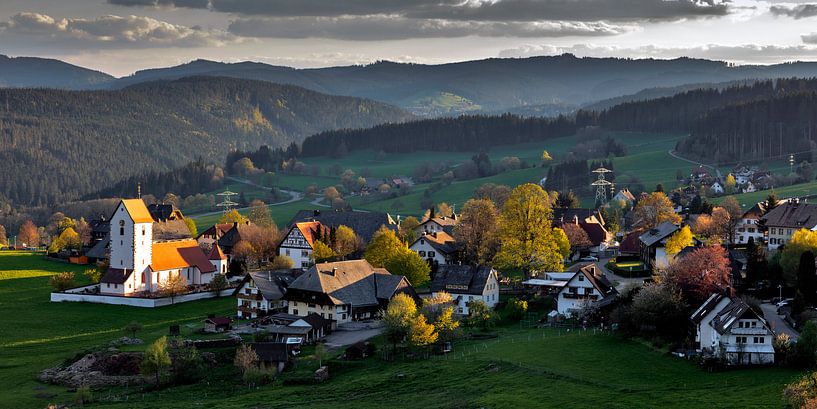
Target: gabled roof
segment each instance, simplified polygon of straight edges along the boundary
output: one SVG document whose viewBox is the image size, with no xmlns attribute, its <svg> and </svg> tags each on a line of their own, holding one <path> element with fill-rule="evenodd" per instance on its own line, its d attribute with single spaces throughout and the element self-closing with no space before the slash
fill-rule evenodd
<svg viewBox="0 0 817 409">
<path fill-rule="evenodd" d="M 160 222 L 154 221 L 152 230 L 153 234 L 153 241 L 163 241 L 185 239 L 192 238 L 190 231 L 183 219 L 168 219 Z"/>
<path fill-rule="evenodd" d="M 314 243 L 318 236 L 318 232 L 325 233 L 325 228 L 320 222 L 316 221 L 310 222 L 300 222 L 295 224 L 292 229 L 298 229 L 307 242 L 311 247 L 314 247 Z"/>
<path fill-rule="evenodd" d="M 243 283 L 247 283 L 251 279 L 262 296 L 269 301 L 279 300 L 283 298 L 288 288 L 296 278 L 294 274 L 289 271 L 270 271 L 266 272 L 252 272 L 245 276 Z M 238 293 L 243 285 L 236 289 L 235 293 Z"/>
<path fill-rule="evenodd" d="M 817 204 L 801 203 L 794 201 L 781 204 L 768 212 L 762 219 L 766 226 L 771 226 L 793 228 L 803 228 L 810 229 L 817 226 Z"/>
<path fill-rule="evenodd" d="M 589 223 L 599 223 L 604 225 L 604 220 L 599 211 L 595 209 L 583 208 L 553 208 L 553 223 L 569 223 L 575 221 Z"/>
<path fill-rule="evenodd" d="M 768 328 L 765 319 L 761 317 L 755 312 L 741 299 L 736 297 L 731 299 L 730 302 L 721 310 L 716 315 L 712 320 L 711 325 L 719 334 L 723 334 L 730 330 L 731 328 L 738 319 L 758 319 L 764 326 Z"/>
<path fill-rule="evenodd" d="M 481 295 L 482 294 L 490 276 L 496 271 L 489 266 L 451 265 L 440 265 L 431 284 L 431 292 L 438 292 L 443 291 L 452 293 Z"/>
<path fill-rule="evenodd" d="M 208 256 L 208 260 L 226 260 L 227 258 L 222 251 L 220 247 L 217 243 L 214 243 Z"/>
<path fill-rule="evenodd" d="M 314 210 L 301 210 L 292 218 L 289 224 L 291 226 L 298 222 L 313 221 L 317 221 L 329 228 L 336 228 L 342 225 L 349 227 L 365 242 L 370 241 L 375 232 L 383 225 L 390 229 L 396 231 L 398 227 L 389 214 L 380 212 L 361 212 L 341 210 L 330 210 L 326 211 Z"/>
<path fill-rule="evenodd" d="M 443 216 L 438 216 L 424 220 L 419 226 L 423 226 L 424 225 L 432 222 L 444 227 L 449 226 L 455 226 L 459 221 L 455 214 L 453 217 Z"/>
<path fill-rule="evenodd" d="M 153 271 L 162 271 L 190 267 L 197 267 L 201 273 L 215 272 L 215 266 L 211 264 L 195 240 L 189 239 L 184 240 L 152 243 L 152 260 L 150 266 Z"/>
<path fill-rule="evenodd" d="M 258 357 L 261 362 L 285 362 L 289 360 L 289 349 L 287 344 L 283 343 L 273 343 L 266 342 L 262 343 L 252 343 L 250 345 Z"/>
<path fill-rule="evenodd" d="M 176 208 L 173 204 L 158 203 L 154 203 L 147 206 L 149 212 L 151 216 L 155 221 L 160 222 L 171 220 L 183 219 L 183 216 L 180 210 Z"/>
<path fill-rule="evenodd" d="M 617 197 L 626 201 L 631 202 L 635 201 L 635 198 L 633 194 L 626 188 L 618 191 L 614 197 L 615 198 Z"/>
<path fill-rule="evenodd" d="M 583 274 L 596 289 L 598 291 L 605 297 L 618 294 L 618 292 L 606 276 L 601 273 L 603 271 L 594 262 L 581 268 L 577 272 L 577 274 Z"/>
<path fill-rule="evenodd" d="M 620 252 L 633 253 L 638 253 L 640 249 L 639 246 L 639 241 L 640 237 L 644 232 L 641 230 L 636 230 L 625 235 L 620 244 L 619 249 Z"/>
<path fill-rule="evenodd" d="M 462 247 L 457 244 L 454 238 L 449 234 L 443 231 L 432 233 L 425 233 L 413 242 L 410 247 L 421 240 L 425 241 L 438 252 L 445 254 L 451 254 L 456 252 Z"/>
<path fill-rule="evenodd" d="M 598 245 L 607 241 L 608 233 L 604 226 L 598 223 L 592 223 L 580 222 L 579 225 L 587 234 L 590 241 L 594 246 L 598 246 Z"/>
<path fill-rule="evenodd" d="M 690 319 L 696 325 L 700 323 L 717 305 L 724 297 L 721 293 L 714 293 L 693 313 Z"/>
<path fill-rule="evenodd" d="M 373 267 L 365 260 L 349 260 L 340 262 L 318 263 L 300 276 L 289 286 L 288 293 L 294 290 L 326 294 L 335 305 L 350 304 L 354 307 L 376 305 L 391 298 L 396 290 L 402 287 L 394 284 L 403 282 L 404 276 L 385 277 L 391 274 L 384 269 L 377 269 Z"/>
<path fill-rule="evenodd" d="M 121 284 L 125 283 L 130 276 L 134 270 L 111 268 L 109 267 L 100 279 L 100 283 Z"/>
<path fill-rule="evenodd" d="M 153 219 L 150 214 L 142 199 L 122 199 L 121 202 L 125 208 L 130 217 L 134 223 L 152 223 Z"/>
<path fill-rule="evenodd" d="M 651 246 L 670 236 L 678 230 L 679 226 L 667 221 L 664 221 L 654 228 L 648 230 L 640 236 L 639 235 L 639 240 L 647 246 Z"/>
<path fill-rule="evenodd" d="M 96 242 L 93 247 L 86 252 L 85 255 L 90 258 L 94 258 L 99 259 L 106 258 L 110 241 L 110 232 L 106 233 L 104 238 Z"/>
</svg>

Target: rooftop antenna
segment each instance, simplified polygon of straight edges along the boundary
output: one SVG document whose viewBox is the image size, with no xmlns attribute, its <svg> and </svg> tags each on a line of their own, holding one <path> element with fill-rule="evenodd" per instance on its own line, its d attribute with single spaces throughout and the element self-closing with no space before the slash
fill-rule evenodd
<svg viewBox="0 0 817 409">
<path fill-rule="evenodd" d="M 598 205 L 602 205 L 606 203 L 607 199 L 606 194 L 608 186 L 612 186 L 612 183 L 606 179 L 605 174 L 612 173 L 612 170 L 607 169 L 603 167 L 600 167 L 592 171 L 592 172 L 597 174 L 597 179 L 590 184 L 596 187 L 596 191 L 595 200 Z"/>
<path fill-rule="evenodd" d="M 222 201 L 215 206 L 222 208 L 223 213 L 227 213 L 237 206 L 239 204 L 233 201 L 230 197 L 237 195 L 237 193 L 227 190 L 223 192 L 216 195 L 218 196 L 222 196 Z"/>
</svg>

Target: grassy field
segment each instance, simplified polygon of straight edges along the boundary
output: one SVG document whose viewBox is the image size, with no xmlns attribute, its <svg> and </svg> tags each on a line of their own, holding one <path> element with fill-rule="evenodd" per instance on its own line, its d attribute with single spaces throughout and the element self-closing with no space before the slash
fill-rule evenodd
<svg viewBox="0 0 817 409">
<path fill-rule="evenodd" d="M 298 201 L 281 205 L 272 205 L 268 206 L 270 210 L 273 219 L 279 227 L 284 227 L 299 210 L 306 209 L 312 210 L 315 209 L 327 209 L 309 204 L 309 200 L 305 199 Z M 218 222 L 223 213 L 214 213 L 216 214 L 202 215 L 197 216 L 195 215 L 189 216 L 196 222 L 199 232 L 201 232 Z M 238 212 L 245 216 L 249 213 L 249 209 L 243 209 Z"/>
<path fill-rule="evenodd" d="M 775 368 L 744 369 L 709 374 L 695 365 L 639 343 L 600 333 L 517 328 L 513 326 L 500 329 L 500 338 L 489 341 L 464 341 L 456 344 L 454 354 L 432 360 L 385 362 L 376 357 L 333 370 L 332 380 L 320 385 L 288 386 L 279 382 L 253 390 L 240 386 L 228 367 L 208 372 L 205 382 L 144 394 L 137 388 L 93 391 L 97 400 L 91 407 L 120 408 L 260 407 L 267 408 L 347 408 L 556 407 L 576 408 L 595 407 L 625 408 L 646 407 L 711 408 L 780 407 L 782 386 L 798 376 L 797 371 Z M 80 352 L 103 345 L 122 335 L 120 328 L 134 319 L 146 326 L 138 336 L 149 342 L 165 334 L 170 324 L 181 324 L 183 332 L 190 333 L 207 313 L 232 314 L 234 307 L 233 298 L 199 301 L 151 310 L 127 307 L 72 303 L 51 304 L 48 300 L 48 275 L 65 270 L 80 272 L 83 268 L 44 261 L 40 256 L 19 252 L 1 252 L 0 257 L 0 307 L 3 311 L 0 352 L 0 408 L 43 408 L 50 402 L 68 403 L 73 395 L 64 388 L 38 384 L 35 374 Z"/>
<path fill-rule="evenodd" d="M 805 198 L 817 196 L 817 182 L 810 182 L 775 188 L 774 191 L 779 198 L 796 197 Z M 747 209 L 759 202 L 764 200 L 773 190 L 762 190 L 757 192 L 738 194 L 734 195 L 738 202 Z M 724 197 L 713 200 L 714 202 L 718 202 L 722 201 Z"/>
</svg>

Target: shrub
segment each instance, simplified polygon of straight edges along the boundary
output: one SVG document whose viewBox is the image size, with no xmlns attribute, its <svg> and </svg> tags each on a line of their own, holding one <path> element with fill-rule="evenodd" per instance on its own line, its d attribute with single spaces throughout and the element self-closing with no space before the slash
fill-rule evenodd
<svg viewBox="0 0 817 409">
<path fill-rule="evenodd" d="M 73 272 L 64 272 L 51 276 L 49 282 L 50 284 L 56 291 L 61 292 L 73 287 L 74 287 L 75 283 L 75 276 Z"/>
<path fill-rule="evenodd" d="M 86 403 L 91 403 L 92 397 L 90 386 L 84 385 L 77 388 L 75 395 L 75 400 L 77 404 L 83 405 Z"/>
<path fill-rule="evenodd" d="M 528 310 L 528 302 L 526 301 L 513 298 L 508 303 L 505 309 L 505 314 L 508 319 L 517 321 L 521 319 L 525 314 Z"/>
</svg>

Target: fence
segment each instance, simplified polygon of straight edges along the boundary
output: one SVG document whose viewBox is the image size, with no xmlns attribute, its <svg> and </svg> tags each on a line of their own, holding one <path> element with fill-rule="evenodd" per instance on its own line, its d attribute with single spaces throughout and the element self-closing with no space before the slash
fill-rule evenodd
<svg viewBox="0 0 817 409">
<path fill-rule="evenodd" d="M 72 289 L 65 292 L 52 292 L 50 298 L 50 302 L 81 302 L 116 305 L 122 305 L 145 308 L 153 308 L 186 302 L 213 298 L 220 296 L 229 296 L 233 294 L 234 289 L 227 289 L 223 290 L 217 294 L 211 291 L 186 294 L 173 297 L 153 298 L 146 298 L 122 296 L 93 294 L 82 293 L 83 290 L 90 290 L 97 285 L 93 285 Z"/>
</svg>

